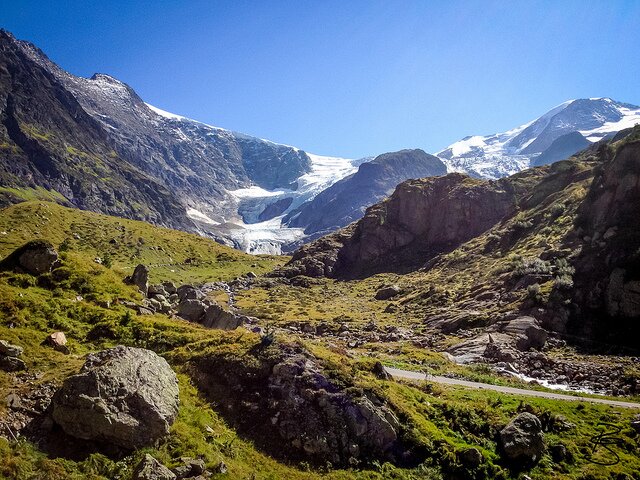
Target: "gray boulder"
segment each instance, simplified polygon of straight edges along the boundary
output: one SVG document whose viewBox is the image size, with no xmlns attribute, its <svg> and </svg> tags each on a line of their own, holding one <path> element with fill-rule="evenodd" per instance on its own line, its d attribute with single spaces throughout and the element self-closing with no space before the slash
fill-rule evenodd
<svg viewBox="0 0 640 480">
<path fill-rule="evenodd" d="M 125 283 L 137 286 L 141 293 L 147 296 L 148 290 L 148 280 L 149 270 L 144 264 L 139 264 L 134 270 L 133 274 L 125 278 Z"/>
<path fill-rule="evenodd" d="M 147 291 L 149 296 L 156 296 L 161 295 L 166 297 L 168 294 L 163 284 L 153 284 L 149 286 Z"/>
<path fill-rule="evenodd" d="M 178 413 L 179 394 L 177 377 L 166 361 L 150 350 L 120 346 L 88 356 L 79 374 L 67 378 L 54 397 L 52 413 L 53 419 L 68 434 L 77 438 L 108 443 L 127 449 L 134 449 L 150 445 L 167 434 Z"/>
<path fill-rule="evenodd" d="M 166 281 L 162 283 L 162 285 L 169 296 L 170 295 L 177 294 L 177 289 L 174 283 L 167 281 Z"/>
<path fill-rule="evenodd" d="M 176 476 L 173 472 L 163 465 L 151 455 L 145 454 L 143 458 L 136 468 L 133 475 L 133 480 L 175 480 Z"/>
<path fill-rule="evenodd" d="M 401 288 L 396 285 L 390 285 L 392 286 L 387 286 L 380 289 L 376 292 L 375 299 L 380 300 L 386 300 L 396 296 L 401 293 Z"/>
<path fill-rule="evenodd" d="M 528 412 L 524 412 L 515 417 L 509 424 L 500 431 L 500 443 L 503 451 L 507 459 L 526 464 L 532 464 L 537 462 L 540 458 L 544 449 L 544 439 L 540 420 L 534 415 Z"/>
<path fill-rule="evenodd" d="M 25 370 L 26 366 L 25 362 L 18 357 L 22 355 L 23 351 L 22 347 L 10 343 L 4 340 L 0 340 L 0 370 L 11 372 Z"/>
<path fill-rule="evenodd" d="M 183 299 L 178 306 L 177 313 L 180 317 L 193 322 L 199 322 L 203 316 L 206 309 L 206 305 L 202 301 L 195 299 Z"/>
<path fill-rule="evenodd" d="M 181 302 L 188 299 L 201 299 L 204 295 L 200 290 L 190 285 L 183 285 L 178 287 L 176 291 L 178 295 Z"/>
<path fill-rule="evenodd" d="M 39 240 L 35 240 L 27 243 L 13 252 L 0 262 L 0 270 L 14 270 L 24 272 L 33 275 L 39 275 L 50 272 L 54 267 L 58 261 L 58 253 L 50 242 Z"/>
<path fill-rule="evenodd" d="M 548 338 L 548 332 L 542 328 L 539 323 L 534 317 L 526 316 L 521 316 L 510 321 L 504 329 L 504 332 L 514 334 L 517 336 L 516 346 L 521 350 L 528 350 L 532 348 L 537 349 L 541 349 L 545 344 Z"/>
<path fill-rule="evenodd" d="M 201 322 L 203 326 L 209 328 L 227 330 L 233 330 L 244 324 L 244 316 L 235 314 L 224 310 L 220 305 L 214 304 L 207 308 Z"/>
</svg>

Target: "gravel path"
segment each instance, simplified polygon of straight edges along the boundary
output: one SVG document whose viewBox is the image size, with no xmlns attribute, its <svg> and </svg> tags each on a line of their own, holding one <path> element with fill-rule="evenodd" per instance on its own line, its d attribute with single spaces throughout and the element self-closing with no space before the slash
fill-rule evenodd
<svg viewBox="0 0 640 480">
<path fill-rule="evenodd" d="M 429 375 L 419 372 L 399 369 L 388 367 L 384 368 L 392 377 L 397 378 L 422 381 L 426 380 L 437 383 L 449 385 L 457 385 L 470 388 L 490 390 L 503 393 L 519 395 L 523 395 L 553 399 L 571 401 L 581 401 L 593 403 L 605 404 L 618 407 L 640 409 L 640 404 L 638 403 L 598 398 L 568 395 L 557 393 L 532 390 L 496 385 L 438 376 Z"/>
</svg>

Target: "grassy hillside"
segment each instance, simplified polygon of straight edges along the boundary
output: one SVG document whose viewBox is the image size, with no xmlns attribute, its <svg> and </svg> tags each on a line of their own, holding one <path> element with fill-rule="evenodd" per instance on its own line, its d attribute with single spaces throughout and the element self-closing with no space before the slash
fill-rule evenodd
<svg viewBox="0 0 640 480">
<path fill-rule="evenodd" d="M 318 358 L 329 377 L 355 391 L 368 392 L 386 400 L 398 414 L 404 434 L 423 447 L 424 457 L 420 465 L 402 468 L 383 462 L 340 469 L 278 462 L 256 448 L 249 437 L 239 435 L 222 417 L 216 405 L 210 404 L 192 382 L 190 365 L 196 358 L 222 351 L 236 355 L 240 363 L 261 338 L 242 329 L 225 333 L 162 315 L 135 316 L 118 300 L 141 300 L 135 289 L 122 283 L 122 277 L 137 263 L 159 264 L 169 257 L 180 262 L 192 256 L 200 261 L 151 268 L 153 280 L 197 281 L 228 279 L 251 270 L 261 273 L 280 262 L 280 258 L 248 256 L 195 236 L 120 219 L 98 215 L 36 201 L 14 206 L 0 212 L 0 235 L 2 256 L 33 237 L 48 239 L 57 245 L 64 244 L 62 272 L 36 277 L 8 272 L 0 273 L 0 338 L 24 347 L 28 376 L 0 372 L 0 399 L 13 392 L 24 396 L 50 382 L 56 385 L 79 369 L 86 353 L 121 343 L 151 349 L 166 357 L 179 376 L 181 403 L 179 415 L 169 434 L 158 446 L 115 459 L 97 451 L 78 457 L 56 454 L 25 439 L 0 438 L 0 479 L 129 479 L 138 461 L 146 451 L 170 467 L 179 464 L 181 456 L 201 456 L 213 471 L 223 461 L 228 468 L 228 474 L 215 474 L 213 478 L 264 479 L 377 479 L 516 478 L 521 474 L 501 462 L 495 434 L 519 411 L 529 410 L 548 420 L 547 445 L 564 444 L 570 453 L 569 459 L 556 464 L 548 453 L 528 475 L 533 479 L 553 477 L 571 479 L 636 478 L 640 462 L 636 447 L 637 436 L 629 425 L 635 412 L 610 407 L 519 397 L 431 385 L 411 385 L 376 379 L 372 373 L 373 361 L 331 342 L 301 339 L 297 334 L 278 334 L 275 345 L 298 344 Z M 399 277 L 380 276 L 362 281 L 345 282 L 323 281 L 308 288 L 283 285 L 249 290 L 241 298 L 242 307 L 276 323 L 300 319 L 336 325 L 344 321 L 356 328 L 374 318 L 389 325 L 410 312 L 410 304 L 402 313 L 382 312 L 388 303 L 370 300 L 378 285 Z M 621 462 L 609 468 L 586 460 L 591 438 L 601 429 L 603 421 L 623 427 L 616 450 Z M 389 361 L 403 352 L 424 364 L 443 362 L 437 354 L 402 342 L 378 343 Z M 69 339 L 70 354 L 65 355 L 41 344 L 48 332 L 63 330 Z M 463 466 L 457 456 L 468 447 L 477 447 L 483 455 L 483 464 L 473 469 Z M 112 255 L 112 268 L 95 263 L 95 256 Z M 0 406 L 0 426 L 10 413 L 4 401 Z M 592 460 L 606 460 L 607 450 L 600 449 Z M 576 427 L 562 431 L 563 421 L 573 423 Z"/>
<path fill-rule="evenodd" d="M 62 250 L 80 253 L 93 258 L 109 259 L 114 271 L 129 274 L 138 263 L 143 263 L 151 267 L 151 281 L 169 280 L 179 283 L 199 283 L 207 281 L 229 280 L 252 271 L 258 274 L 268 271 L 284 261 L 281 257 L 251 256 L 196 235 L 164 228 L 156 227 L 144 222 L 118 218 L 61 206 L 55 203 L 36 201 L 18 203 L 5 209 L 0 216 L 0 256 L 5 256 L 19 246 L 33 239 L 47 239 Z"/>
</svg>

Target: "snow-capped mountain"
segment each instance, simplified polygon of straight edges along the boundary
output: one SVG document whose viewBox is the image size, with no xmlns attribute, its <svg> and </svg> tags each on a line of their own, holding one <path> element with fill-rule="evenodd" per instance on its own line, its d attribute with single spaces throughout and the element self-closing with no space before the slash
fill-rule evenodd
<svg viewBox="0 0 640 480">
<path fill-rule="evenodd" d="M 105 74 L 96 74 L 89 78 L 77 77 L 65 71 L 49 60 L 43 52 L 30 43 L 16 40 L 8 33 L 4 41 L 46 72 L 77 100 L 84 111 L 96 120 L 114 146 L 117 155 L 154 181 L 166 187 L 174 196 L 173 207 L 183 212 L 184 218 L 164 221 L 164 225 L 186 227 L 253 253 L 279 253 L 281 244 L 297 240 L 302 234 L 300 229 L 290 229 L 281 225 L 280 218 L 342 178 L 354 172 L 361 161 L 308 154 L 300 149 L 213 126 L 171 113 L 146 103 L 124 82 Z M 125 205 L 122 214 L 136 218 L 137 214 Z"/>
<path fill-rule="evenodd" d="M 557 106 L 537 119 L 507 132 L 484 136 L 468 136 L 435 154 L 446 164 L 449 171 L 463 171 L 475 176 L 489 178 L 497 178 L 507 176 L 529 167 L 560 160 L 582 149 L 587 145 L 598 141 L 623 129 L 631 127 L 640 122 L 640 107 L 618 102 L 608 98 L 592 98 L 567 101 Z"/>
</svg>

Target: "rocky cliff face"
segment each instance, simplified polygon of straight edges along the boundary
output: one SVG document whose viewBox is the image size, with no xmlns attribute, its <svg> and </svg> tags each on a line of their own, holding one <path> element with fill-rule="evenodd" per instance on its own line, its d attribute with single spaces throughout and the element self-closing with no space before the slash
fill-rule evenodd
<svg viewBox="0 0 640 480">
<path fill-rule="evenodd" d="M 603 145 L 598 154 L 606 160 L 596 173 L 586 199 L 581 206 L 576 224 L 584 244 L 582 251 L 573 263 L 576 269 L 574 297 L 573 328 L 591 337 L 597 337 L 604 341 L 628 343 L 624 339 L 637 338 L 640 315 L 640 231 L 638 227 L 638 213 L 640 209 L 640 131 L 636 130 L 622 145 Z"/>
<path fill-rule="evenodd" d="M 406 181 L 400 184 L 389 198 L 369 208 L 363 218 L 340 235 L 333 235 L 299 251 L 292 258 L 289 275 L 303 272 L 309 275 L 326 274 L 316 263 L 320 259 L 328 266 L 329 276 L 357 276 L 382 271 L 403 271 L 420 267 L 429 259 L 440 253 L 451 251 L 462 243 L 484 232 L 506 215 L 514 212 L 516 204 L 515 188 L 507 181 L 485 181 L 472 179 L 466 175 L 454 173 L 446 176 Z"/>
<path fill-rule="evenodd" d="M 307 235 L 318 236 L 345 226 L 362 217 L 367 207 L 388 196 L 399 183 L 411 178 L 420 178 L 446 174 L 446 167 L 438 158 L 417 149 L 381 154 L 372 161 L 361 164 L 357 172 L 339 181 L 319 194 L 314 199 L 288 214 L 284 221 L 290 226 L 304 228 Z"/>
</svg>

